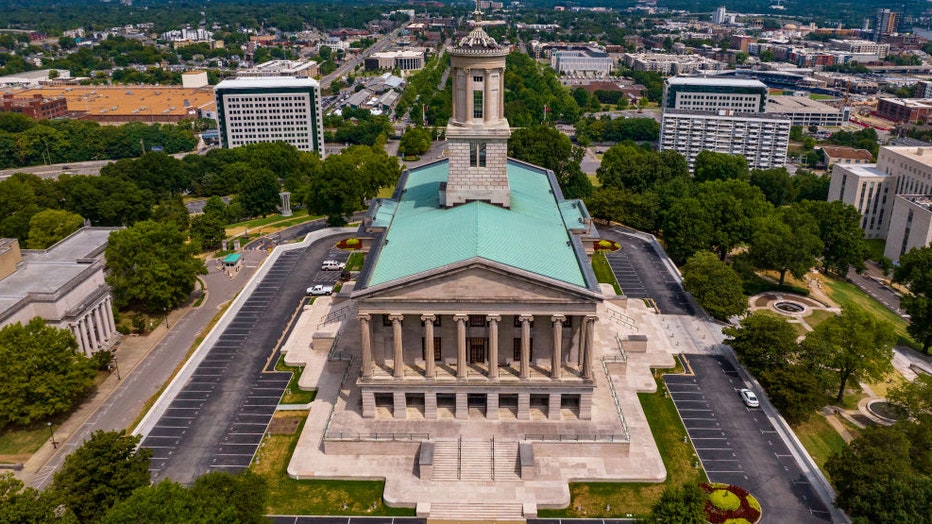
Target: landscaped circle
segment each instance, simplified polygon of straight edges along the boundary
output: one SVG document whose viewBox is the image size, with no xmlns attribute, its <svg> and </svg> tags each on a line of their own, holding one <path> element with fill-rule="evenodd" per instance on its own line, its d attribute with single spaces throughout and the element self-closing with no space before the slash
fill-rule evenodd
<svg viewBox="0 0 932 524">
<path fill-rule="evenodd" d="M 594 248 L 597 251 L 615 251 L 621 248 L 620 243 L 612 241 L 603 239 L 595 243 Z"/>
<path fill-rule="evenodd" d="M 706 518 L 712 524 L 753 524 L 759 521 L 761 517 L 761 507 L 757 500 L 744 489 L 737 486 L 718 483 L 703 483 L 699 485 L 707 495 L 707 501 L 705 505 Z"/>
<path fill-rule="evenodd" d="M 360 249 L 362 244 L 360 239 L 356 238 L 350 238 L 339 241 L 336 245 L 337 248 L 347 250 L 353 250 Z"/>
<path fill-rule="evenodd" d="M 805 311 L 805 306 L 796 302 L 788 301 L 779 301 L 774 304 L 774 308 L 783 312 L 795 314 L 797 313 L 801 313 Z"/>
<path fill-rule="evenodd" d="M 872 413 L 880 418 L 892 422 L 904 418 L 907 414 L 903 409 L 885 400 L 876 400 L 867 404 L 867 409 Z"/>
</svg>

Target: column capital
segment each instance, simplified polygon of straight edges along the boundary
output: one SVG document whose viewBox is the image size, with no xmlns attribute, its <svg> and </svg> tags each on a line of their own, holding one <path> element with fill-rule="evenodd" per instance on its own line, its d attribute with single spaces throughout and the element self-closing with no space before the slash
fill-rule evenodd
<svg viewBox="0 0 932 524">
<path fill-rule="evenodd" d="M 358 313 L 357 315 L 357 319 L 361 322 L 369 322 L 371 319 L 371 314 L 367 313 Z"/>
<path fill-rule="evenodd" d="M 465 322 L 469 319 L 469 315 L 467 314 L 457 314 L 453 315 L 453 320 L 457 322 Z"/>
<path fill-rule="evenodd" d="M 486 316 L 486 321 L 489 322 L 500 322 L 502 318 L 501 315 L 497 314 L 490 314 Z"/>
<path fill-rule="evenodd" d="M 522 322 L 531 322 L 534 320 L 534 316 L 530 314 L 523 314 L 519 315 L 518 320 Z"/>
<path fill-rule="evenodd" d="M 402 314 L 388 314 L 388 319 L 394 323 L 396 322 L 399 323 L 403 321 L 404 315 Z"/>
<path fill-rule="evenodd" d="M 432 322 L 436 321 L 437 316 L 434 314 L 422 314 L 419 319 L 423 322 L 429 322 L 434 323 Z"/>
<path fill-rule="evenodd" d="M 587 322 L 591 322 L 593 323 L 599 320 L 599 319 L 598 315 L 587 315 L 586 314 L 585 319 Z"/>
<path fill-rule="evenodd" d="M 550 321 L 553 323 L 557 323 L 557 322 L 561 323 L 565 323 L 567 317 L 564 315 L 555 315 L 551 316 Z"/>
</svg>

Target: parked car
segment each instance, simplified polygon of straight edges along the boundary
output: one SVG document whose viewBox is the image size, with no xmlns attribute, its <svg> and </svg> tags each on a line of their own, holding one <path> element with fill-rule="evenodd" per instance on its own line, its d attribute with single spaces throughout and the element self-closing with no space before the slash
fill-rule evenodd
<svg viewBox="0 0 932 524">
<path fill-rule="evenodd" d="M 341 270 L 345 269 L 346 264 L 344 262 L 340 262 L 336 260 L 325 260 L 322 264 L 321 269 L 325 271 L 337 270 Z"/>
<path fill-rule="evenodd" d="M 330 285 L 326 285 L 318 284 L 307 289 L 307 294 L 313 296 L 317 296 L 332 295 L 334 290 L 334 286 Z"/>
<path fill-rule="evenodd" d="M 759 400 L 753 391 L 745 388 L 738 391 L 739 395 L 746 406 L 754 408 L 760 406 Z"/>
</svg>

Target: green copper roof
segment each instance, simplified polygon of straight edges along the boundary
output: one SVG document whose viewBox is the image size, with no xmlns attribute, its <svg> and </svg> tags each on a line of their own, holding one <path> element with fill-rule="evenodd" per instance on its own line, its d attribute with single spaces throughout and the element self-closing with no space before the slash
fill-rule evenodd
<svg viewBox="0 0 932 524">
<path fill-rule="evenodd" d="M 562 207 L 553 194 L 550 181 L 545 171 L 517 162 L 509 161 L 507 170 L 511 194 L 511 208 L 507 209 L 482 202 L 473 202 L 449 208 L 439 207 L 439 185 L 448 179 L 449 162 L 439 162 L 409 171 L 397 203 L 390 201 L 381 203 L 375 214 L 373 225 L 387 227 L 381 248 L 370 252 L 375 256 L 366 286 L 374 286 L 474 258 L 482 258 L 582 287 L 588 287 L 578 250 L 574 248 L 568 228 L 575 229 L 584 212 L 573 208 L 571 201 Z M 388 219 L 393 206 L 394 214 Z"/>
</svg>

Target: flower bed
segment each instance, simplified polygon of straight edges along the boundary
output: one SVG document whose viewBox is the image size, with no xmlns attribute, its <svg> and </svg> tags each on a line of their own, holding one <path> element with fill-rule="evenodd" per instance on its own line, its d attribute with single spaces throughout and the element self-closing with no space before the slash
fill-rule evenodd
<svg viewBox="0 0 932 524">
<path fill-rule="evenodd" d="M 738 486 L 715 483 L 703 483 L 699 485 L 707 495 L 708 499 L 705 505 L 706 517 L 711 524 L 753 524 L 761 519 L 761 509 L 757 500 L 746 490 Z"/>
<path fill-rule="evenodd" d="M 621 248 L 619 243 L 612 241 L 603 239 L 595 243 L 594 246 L 595 251 L 615 251 Z"/>
<path fill-rule="evenodd" d="M 339 241 L 336 245 L 337 248 L 347 250 L 355 250 L 361 248 L 362 244 L 361 240 L 357 238 L 350 238 Z"/>
</svg>

